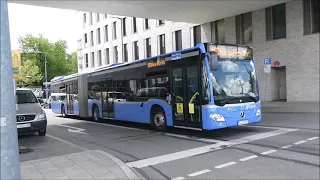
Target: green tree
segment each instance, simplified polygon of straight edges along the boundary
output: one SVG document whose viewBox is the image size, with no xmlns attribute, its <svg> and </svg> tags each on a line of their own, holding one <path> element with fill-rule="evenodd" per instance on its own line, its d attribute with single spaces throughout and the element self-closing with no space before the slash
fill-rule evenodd
<svg viewBox="0 0 320 180">
<path fill-rule="evenodd" d="M 21 85 L 36 85 L 40 83 L 41 83 L 43 77 L 38 66 L 34 65 L 36 64 L 32 62 L 34 61 L 28 60 L 19 68 L 19 74 L 17 77 L 20 86 Z"/>
<path fill-rule="evenodd" d="M 69 54 L 67 59 L 68 63 L 67 64 L 67 70 L 69 74 L 72 74 L 77 73 L 78 70 L 77 65 L 77 54 L 78 53 L 74 52 L 70 54 Z"/>
<path fill-rule="evenodd" d="M 75 55 L 75 60 L 72 58 L 71 59 L 67 57 L 67 53 L 66 51 L 67 47 L 67 43 L 63 40 L 59 40 L 55 42 L 51 42 L 46 38 L 43 35 L 35 36 L 28 34 L 27 35 L 18 37 L 18 41 L 20 46 L 20 50 L 24 53 L 24 57 L 32 61 L 35 65 L 39 67 L 41 74 L 45 75 L 45 57 L 47 61 L 47 75 L 48 81 L 57 76 L 67 75 L 72 73 L 77 72 L 76 64 L 74 68 L 74 60 L 77 64 L 77 58 Z M 45 81 L 45 77 L 43 77 L 42 81 Z M 70 57 L 73 57 L 71 53 Z"/>
</svg>

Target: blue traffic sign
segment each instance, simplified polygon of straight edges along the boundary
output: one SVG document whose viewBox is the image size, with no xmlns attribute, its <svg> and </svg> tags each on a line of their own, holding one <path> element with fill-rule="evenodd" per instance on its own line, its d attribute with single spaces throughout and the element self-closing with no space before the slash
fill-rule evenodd
<svg viewBox="0 0 320 180">
<path fill-rule="evenodd" d="M 264 60 L 264 64 L 270 64 L 271 66 L 272 62 L 271 58 L 265 58 Z"/>
<path fill-rule="evenodd" d="M 46 92 L 50 92 L 50 88 L 48 87 L 46 88 L 45 89 Z"/>
</svg>

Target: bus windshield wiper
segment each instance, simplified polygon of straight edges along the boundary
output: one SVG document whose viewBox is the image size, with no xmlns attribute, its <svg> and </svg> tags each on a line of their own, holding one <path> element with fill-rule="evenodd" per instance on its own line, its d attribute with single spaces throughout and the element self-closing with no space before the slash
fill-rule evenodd
<svg viewBox="0 0 320 180">
<path fill-rule="evenodd" d="M 220 102 L 220 103 L 223 107 L 227 101 L 228 103 L 228 101 L 241 98 L 242 97 L 233 96 L 235 97 L 230 97 L 225 99 L 221 101 Z"/>
</svg>

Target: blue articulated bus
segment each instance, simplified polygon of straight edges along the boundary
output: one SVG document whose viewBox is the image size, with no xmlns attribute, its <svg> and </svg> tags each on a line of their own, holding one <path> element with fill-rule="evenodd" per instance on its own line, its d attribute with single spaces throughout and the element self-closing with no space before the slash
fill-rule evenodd
<svg viewBox="0 0 320 180">
<path fill-rule="evenodd" d="M 72 115 L 89 118 L 95 121 L 101 121 L 108 119 L 151 124 L 157 131 L 165 131 L 167 127 L 175 127 L 204 130 L 211 130 L 254 123 L 261 121 L 261 105 L 257 74 L 253 57 L 252 48 L 238 45 L 210 43 L 200 43 L 194 47 L 137 61 L 110 65 L 85 74 L 76 74 L 54 78 L 51 82 L 52 93 L 60 93 L 59 99 L 53 97 L 52 106 L 52 112 L 64 115 Z M 60 94 L 65 94 L 65 98 Z"/>
</svg>

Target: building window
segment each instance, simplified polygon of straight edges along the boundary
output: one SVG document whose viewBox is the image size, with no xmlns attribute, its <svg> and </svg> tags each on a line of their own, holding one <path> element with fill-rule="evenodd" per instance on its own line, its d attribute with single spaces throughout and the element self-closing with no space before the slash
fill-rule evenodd
<svg viewBox="0 0 320 180">
<path fill-rule="evenodd" d="M 122 21 L 122 32 L 123 36 L 124 36 L 128 35 L 126 33 L 126 18 L 123 18 Z"/>
<path fill-rule="evenodd" d="M 92 47 L 94 44 L 94 38 L 93 31 L 90 32 L 91 38 L 91 43 L 90 41 Z"/>
<path fill-rule="evenodd" d="M 114 48 L 113 54 L 114 52 L 114 62 L 117 63 L 118 63 L 118 50 L 116 45 Z"/>
<path fill-rule="evenodd" d="M 320 20 L 320 1 L 318 0 L 304 0 L 303 2 L 303 6 L 304 16 L 303 14 L 304 22 L 304 34 L 306 35 L 310 34 L 319 33 L 320 28 L 319 24 Z"/>
<path fill-rule="evenodd" d="M 100 20 L 100 14 L 98 12 L 96 15 L 96 22 L 99 22 Z"/>
<path fill-rule="evenodd" d="M 134 41 L 133 43 L 134 53 L 134 60 L 139 60 L 139 50 L 138 41 Z"/>
<path fill-rule="evenodd" d="M 83 23 L 85 24 L 87 19 L 86 14 L 85 12 L 83 15 Z"/>
<path fill-rule="evenodd" d="M 163 34 L 159 36 L 159 53 L 161 54 L 165 54 L 166 53 L 165 44 L 165 35 Z"/>
<path fill-rule="evenodd" d="M 132 28 L 134 34 L 135 32 L 136 34 L 137 30 L 136 17 L 133 17 L 132 27 L 133 26 Z"/>
<path fill-rule="evenodd" d="M 145 41 L 146 53 L 146 58 L 152 57 L 151 56 L 151 38 L 147 38 Z"/>
<path fill-rule="evenodd" d="M 100 28 L 98 28 L 97 31 L 97 44 L 100 44 L 101 42 Z"/>
<path fill-rule="evenodd" d="M 113 22 L 113 39 L 117 39 L 116 28 L 116 22 Z"/>
<path fill-rule="evenodd" d="M 225 43 L 225 37 L 224 24 L 224 20 L 222 19 L 223 20 L 219 20 L 214 23 L 215 27 L 215 36 L 216 42 L 221 43 Z"/>
<path fill-rule="evenodd" d="M 108 25 L 106 25 L 104 26 L 105 32 L 104 41 L 107 42 L 108 42 L 108 33 L 109 35 L 108 30 Z"/>
<path fill-rule="evenodd" d="M 277 39 L 286 38 L 286 16 L 285 3 L 270 7 L 266 9 L 266 32 L 267 40 L 273 40 Z"/>
<path fill-rule="evenodd" d="M 160 26 L 164 24 L 164 20 L 158 20 L 158 26 Z"/>
<path fill-rule="evenodd" d="M 123 49 L 124 53 L 123 51 L 124 55 L 124 62 L 128 62 L 128 53 L 127 44 L 123 44 Z"/>
<path fill-rule="evenodd" d="M 89 61 L 88 54 L 85 54 L 85 67 L 88 68 L 89 66 Z"/>
<path fill-rule="evenodd" d="M 145 30 L 149 29 L 149 20 L 150 19 L 146 18 L 144 20 L 144 28 Z"/>
<path fill-rule="evenodd" d="M 110 55 L 109 52 L 110 54 L 109 49 L 110 48 L 106 48 L 105 51 L 105 63 L 106 65 L 110 63 Z"/>
<path fill-rule="evenodd" d="M 183 49 L 182 48 L 182 31 L 180 30 L 176 31 L 175 32 L 175 47 L 176 51 Z"/>
<path fill-rule="evenodd" d="M 247 13 L 236 16 L 236 38 L 237 44 L 248 44 L 252 43 L 252 13 L 250 12 L 248 13 Z"/>
<path fill-rule="evenodd" d="M 97 53 L 98 58 L 97 56 L 98 60 L 98 66 L 101 66 L 102 64 L 101 54 L 101 50 L 98 50 L 98 55 Z"/>
<path fill-rule="evenodd" d="M 94 56 L 94 52 L 92 52 L 91 55 L 91 67 L 95 67 L 95 61 Z"/>
<path fill-rule="evenodd" d="M 194 26 L 193 28 L 194 46 L 199 43 L 201 42 L 201 27 L 199 24 L 198 26 Z"/>
<path fill-rule="evenodd" d="M 92 12 L 90 12 L 89 16 L 90 20 L 89 18 L 89 24 L 92 25 L 93 23 L 93 21 Z"/>
<path fill-rule="evenodd" d="M 87 43 L 88 41 L 87 37 L 87 33 L 85 34 L 84 35 L 84 42 Z"/>
</svg>

